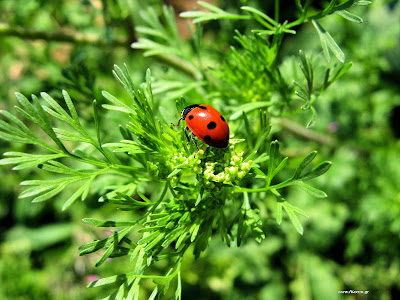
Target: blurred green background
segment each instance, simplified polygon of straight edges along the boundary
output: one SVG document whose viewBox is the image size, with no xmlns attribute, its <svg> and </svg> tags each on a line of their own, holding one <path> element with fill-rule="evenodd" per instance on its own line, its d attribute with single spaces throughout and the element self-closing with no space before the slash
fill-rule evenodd
<svg viewBox="0 0 400 300">
<path fill-rule="evenodd" d="M 400 294 L 400 2 L 378 0 L 359 11 L 364 24 L 354 24 L 332 16 L 324 19 L 323 23 L 346 54 L 346 62 L 354 62 L 350 71 L 330 88 L 317 103 L 318 119 L 313 131 L 329 138 L 325 140 L 312 140 L 301 132 L 308 119 L 303 114 L 294 118 L 299 127 L 291 127 L 281 123 L 274 125 L 282 131 L 281 148 L 286 156 L 301 156 L 317 148 L 320 156 L 333 162 L 331 171 L 312 183 L 330 196 L 326 199 L 316 199 L 297 189 L 290 190 L 286 199 L 305 210 L 311 218 L 302 220 L 305 230 L 304 237 L 298 234 L 287 219 L 279 227 L 273 219 L 264 221 L 264 231 L 268 237 L 259 245 L 250 239 L 239 248 L 228 248 L 216 238 L 199 261 L 194 261 L 191 255 L 186 255 L 183 268 L 183 299 L 398 299 Z M 62 88 L 68 90 L 85 122 L 91 122 L 90 105 L 93 99 L 104 102 L 100 92 L 106 90 L 117 96 L 122 93 L 111 73 L 113 64 L 128 64 L 138 85 L 149 66 L 155 76 L 164 74 L 169 68 L 157 59 L 143 57 L 142 52 L 130 48 L 130 44 L 138 39 L 134 27 L 141 25 L 140 10 L 150 5 L 160 12 L 161 1 L 97 0 L 12 1 L 2 0 L 0 6 L 0 108 L 12 111 L 17 102 L 13 94 L 18 91 L 27 96 L 45 91 L 59 99 Z M 8 166 L 2 166 L 0 181 L 0 299 L 99 299 L 106 295 L 102 289 L 84 289 L 87 283 L 97 278 L 129 271 L 129 265 L 107 264 L 98 269 L 93 267 L 99 255 L 79 257 L 77 248 L 82 244 L 111 233 L 92 229 L 81 222 L 82 217 L 112 218 L 116 220 L 121 214 L 114 207 L 98 204 L 95 190 L 84 203 L 76 203 L 67 212 L 61 212 L 62 201 L 58 199 L 32 205 L 28 199 L 19 199 L 21 181 L 46 175 L 24 170 L 15 172 Z M 305 24 L 283 42 L 281 68 L 290 68 L 285 58 L 297 55 L 299 48 L 322 59 L 319 38 L 311 24 Z M 211 22 L 204 26 L 204 43 L 224 54 L 233 43 L 233 29 L 246 30 L 240 22 Z M 223 8 L 234 9 L 246 4 L 258 6 L 268 12 L 273 8 L 271 1 L 226 1 L 213 2 Z M 32 152 L 34 148 L 24 145 L 12 145 L 0 140 L 0 153 L 14 150 Z M 178 12 L 193 9 L 194 1 L 165 1 Z M 293 1 L 281 1 L 282 16 L 291 18 Z M 104 119 L 103 127 L 113 137 L 115 120 L 111 117 Z M 369 291 L 367 295 L 339 295 L 340 290 Z M 177 22 L 183 39 L 188 37 L 186 20 Z M 321 1 L 313 4 L 317 8 L 327 4 Z"/>
</svg>

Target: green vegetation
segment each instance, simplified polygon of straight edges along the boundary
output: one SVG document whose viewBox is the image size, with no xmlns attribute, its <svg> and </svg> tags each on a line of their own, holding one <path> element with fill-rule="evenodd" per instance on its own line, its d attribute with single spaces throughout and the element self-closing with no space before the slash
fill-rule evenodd
<svg viewBox="0 0 400 300">
<path fill-rule="evenodd" d="M 278 1 L 238 1 L 198 2 L 195 8 L 177 0 L 169 7 L 158 1 L 70 1 L 46 2 L 31 0 L 24 3 L 9 1 L 1 3 L 0 46 L 6 50 L 0 61 L 1 106 L 0 140 L 3 187 L 0 192 L 0 254 L 1 298 L 8 299 L 284 299 L 339 299 L 347 297 L 337 291 L 369 291 L 365 299 L 391 299 L 400 292 L 400 260 L 399 191 L 399 72 L 400 5 L 395 2 L 353 0 L 312 2 L 295 0 L 291 5 Z M 191 143 L 187 145 L 183 125 L 174 129 L 180 110 L 193 103 L 207 103 L 218 109 L 228 120 L 231 134 L 229 147 L 221 149 L 210 147 L 199 141 L 200 151 Z"/>
</svg>

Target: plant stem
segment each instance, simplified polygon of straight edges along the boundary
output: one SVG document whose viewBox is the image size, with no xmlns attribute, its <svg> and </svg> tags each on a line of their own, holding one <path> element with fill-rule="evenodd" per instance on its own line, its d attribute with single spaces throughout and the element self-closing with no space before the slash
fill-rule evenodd
<svg viewBox="0 0 400 300">
<path fill-rule="evenodd" d="M 279 11 L 280 7 L 279 6 L 280 2 L 279 0 L 275 0 L 275 21 L 278 22 L 279 22 Z"/>
<path fill-rule="evenodd" d="M 259 188 L 252 188 L 236 187 L 234 190 L 234 192 L 239 193 L 250 193 L 261 192 L 265 192 L 282 188 L 288 186 L 292 184 L 292 178 L 289 178 L 289 179 L 285 181 L 275 185 L 270 186 L 268 183 L 265 187 Z"/>
<path fill-rule="evenodd" d="M 0 36 L 12 36 L 19 37 L 23 39 L 34 40 L 42 40 L 49 41 L 66 42 L 75 44 L 80 45 L 89 45 L 105 47 L 109 46 L 116 47 L 124 47 L 128 48 L 131 42 L 123 38 L 115 39 L 111 41 L 107 41 L 104 37 L 96 35 L 88 34 L 82 34 L 77 32 L 73 32 L 69 33 L 60 31 L 44 31 L 33 29 L 21 27 L 13 26 L 13 27 L 8 24 L 4 23 L 0 23 Z"/>
<path fill-rule="evenodd" d="M 22 27 L 13 27 L 8 24 L 0 22 L 0 36 L 13 36 L 29 40 L 40 40 L 71 43 L 78 45 L 88 45 L 100 47 L 124 47 L 128 49 L 133 41 L 123 38 L 115 39 L 111 41 L 107 41 L 104 37 L 91 34 L 83 34 L 75 32 L 71 33 L 68 33 L 60 31 L 43 31 L 34 29 L 30 29 Z M 198 80 L 202 80 L 203 76 L 199 70 L 191 64 L 184 60 L 171 55 L 156 56 L 159 61 L 167 64 Z"/>
<path fill-rule="evenodd" d="M 164 54 L 165 55 L 161 55 L 154 57 L 159 61 L 169 65 L 170 66 L 181 71 L 186 74 L 197 80 L 199 80 L 203 79 L 203 75 L 202 74 L 194 65 L 183 59 L 174 55 Z"/>
<path fill-rule="evenodd" d="M 309 140 L 312 140 L 324 145 L 331 146 L 331 147 L 336 144 L 336 140 L 333 138 L 325 134 L 321 134 L 314 131 L 306 128 L 288 119 L 284 118 L 283 117 L 280 121 L 280 125 L 287 130 L 297 135 L 305 138 Z"/>
</svg>

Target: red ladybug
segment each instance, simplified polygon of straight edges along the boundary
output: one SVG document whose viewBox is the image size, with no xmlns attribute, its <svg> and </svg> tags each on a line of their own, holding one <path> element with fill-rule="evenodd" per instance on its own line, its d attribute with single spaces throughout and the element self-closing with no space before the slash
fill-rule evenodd
<svg viewBox="0 0 400 300">
<path fill-rule="evenodd" d="M 181 120 L 185 120 L 187 125 L 184 130 L 189 145 L 190 140 L 186 130 L 192 130 L 191 138 L 199 151 L 199 148 L 194 138 L 196 136 L 205 143 L 211 146 L 219 148 L 223 148 L 227 147 L 229 140 L 229 127 L 223 116 L 215 109 L 212 106 L 204 104 L 192 104 L 181 111 L 182 118 L 181 116 L 178 123 L 175 127 L 179 126 Z"/>
</svg>

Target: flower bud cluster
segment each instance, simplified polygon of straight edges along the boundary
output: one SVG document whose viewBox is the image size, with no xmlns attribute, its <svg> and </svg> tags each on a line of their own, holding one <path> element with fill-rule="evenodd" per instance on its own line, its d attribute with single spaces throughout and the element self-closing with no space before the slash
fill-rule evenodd
<svg viewBox="0 0 400 300">
<path fill-rule="evenodd" d="M 171 166 L 165 162 L 155 162 L 147 161 L 147 163 L 149 175 L 152 179 L 159 180 L 165 180 L 171 171 Z"/>
<path fill-rule="evenodd" d="M 174 154 L 171 158 L 169 162 L 173 170 L 178 169 L 176 168 L 190 170 L 193 172 L 197 174 L 201 174 L 203 170 L 201 166 L 201 160 L 199 157 L 199 153 L 204 153 L 204 151 L 200 150 L 195 158 L 195 154 L 193 154 L 188 157 L 187 158 L 183 152 L 177 153 Z M 171 184 L 177 184 L 179 181 L 180 174 L 177 174 L 171 178 Z"/>
<path fill-rule="evenodd" d="M 193 154 L 186 158 L 183 153 L 178 153 L 173 156 L 171 160 L 171 165 L 174 165 L 174 168 L 189 169 L 198 176 L 198 179 L 205 189 L 209 190 L 218 189 L 225 185 L 235 185 L 239 181 L 246 176 L 250 169 L 252 161 L 244 162 L 243 159 L 244 152 L 236 153 L 234 149 L 234 145 L 230 145 L 229 148 L 220 149 L 216 148 L 209 148 L 205 151 L 203 150 L 199 150 L 196 155 Z M 178 183 L 180 173 L 171 178 L 171 183 L 174 184 Z"/>
<path fill-rule="evenodd" d="M 201 150 L 197 153 L 199 153 L 196 158 L 193 154 L 188 157 L 185 157 L 183 152 L 176 153 L 172 155 L 164 156 L 162 160 L 155 162 L 147 162 L 148 167 L 148 171 L 151 178 L 158 180 L 166 180 L 173 171 L 177 169 L 191 169 L 191 171 L 197 174 L 201 174 L 203 170 L 201 166 L 200 154 L 205 152 Z M 172 184 L 178 183 L 179 179 L 179 174 L 178 174 L 170 178 Z"/>
<path fill-rule="evenodd" d="M 216 150 L 216 156 L 211 159 L 205 158 L 203 176 L 203 183 L 206 189 L 212 189 L 219 188 L 223 185 L 234 185 L 244 177 L 250 170 L 252 161 L 246 162 L 243 161 L 243 152 L 236 153 L 232 144 L 229 148 L 229 151 Z"/>
</svg>

